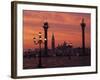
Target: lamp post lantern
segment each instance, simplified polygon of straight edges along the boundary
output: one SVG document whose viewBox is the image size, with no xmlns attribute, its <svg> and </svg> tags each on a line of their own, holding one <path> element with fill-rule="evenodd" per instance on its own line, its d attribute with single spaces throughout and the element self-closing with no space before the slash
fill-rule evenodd
<svg viewBox="0 0 100 80">
<path fill-rule="evenodd" d="M 39 36 L 39 40 L 37 42 L 35 37 L 33 38 L 34 42 L 36 45 L 39 44 L 39 50 L 38 61 L 39 59 L 38 64 L 38 68 L 41 68 L 42 67 L 42 63 L 40 62 L 42 62 L 41 57 L 41 44 L 43 43 L 42 38 L 42 33 L 40 31 L 38 35 Z"/>
<path fill-rule="evenodd" d="M 85 29 L 86 25 L 84 21 L 84 18 L 83 18 L 81 23 L 82 35 L 82 55 L 86 54 L 85 53 Z"/>
<path fill-rule="evenodd" d="M 43 29 L 44 27 L 44 45 L 45 51 L 45 55 L 48 55 L 48 33 L 47 35 L 48 31 L 48 27 L 49 29 L 48 22 L 44 22 Z"/>
</svg>

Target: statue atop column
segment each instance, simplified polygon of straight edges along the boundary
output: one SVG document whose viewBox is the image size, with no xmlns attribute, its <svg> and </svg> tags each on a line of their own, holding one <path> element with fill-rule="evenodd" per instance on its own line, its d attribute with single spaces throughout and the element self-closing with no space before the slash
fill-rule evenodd
<svg viewBox="0 0 100 80">
<path fill-rule="evenodd" d="M 48 27 L 48 22 L 46 22 L 48 21 L 44 22 L 43 29 L 44 27 L 44 43 L 45 55 L 48 55 L 48 31 L 49 25 Z"/>
<path fill-rule="evenodd" d="M 82 55 L 85 55 L 85 31 L 86 23 L 84 22 L 84 18 L 83 18 L 81 23 L 80 26 L 81 24 L 82 34 Z"/>
</svg>

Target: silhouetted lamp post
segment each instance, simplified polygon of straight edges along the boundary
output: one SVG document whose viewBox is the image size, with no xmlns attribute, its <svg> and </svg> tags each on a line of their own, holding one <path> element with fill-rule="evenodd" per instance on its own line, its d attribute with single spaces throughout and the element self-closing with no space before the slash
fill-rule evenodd
<svg viewBox="0 0 100 80">
<path fill-rule="evenodd" d="M 81 23 L 82 33 L 82 50 L 83 56 L 85 53 L 85 27 L 86 25 L 84 21 L 84 18 L 83 18 Z"/>
<path fill-rule="evenodd" d="M 41 68 L 42 67 L 42 63 L 40 62 L 42 62 L 41 57 L 41 44 L 43 43 L 42 39 L 42 35 L 40 31 L 38 35 L 39 36 L 39 40 L 37 42 L 36 37 L 33 38 L 34 42 L 36 45 L 39 44 L 39 50 L 38 61 L 39 59 L 38 67 Z"/>
<path fill-rule="evenodd" d="M 48 55 L 48 36 L 47 31 L 48 33 L 48 29 L 49 25 L 48 27 L 48 22 L 44 22 L 43 29 L 44 27 L 44 45 L 45 51 L 45 55 Z"/>
</svg>

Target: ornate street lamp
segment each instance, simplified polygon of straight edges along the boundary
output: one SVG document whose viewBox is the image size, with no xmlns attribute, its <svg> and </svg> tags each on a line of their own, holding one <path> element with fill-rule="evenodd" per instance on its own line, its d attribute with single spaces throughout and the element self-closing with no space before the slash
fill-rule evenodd
<svg viewBox="0 0 100 80">
<path fill-rule="evenodd" d="M 37 41 L 35 36 L 33 39 L 35 44 L 38 45 L 39 45 L 39 53 L 38 57 L 39 63 L 38 64 L 38 68 L 41 68 L 42 67 L 42 63 L 40 62 L 42 62 L 41 55 L 41 44 L 43 43 L 42 38 L 42 33 L 40 31 L 38 35 L 39 37 L 38 41 Z"/>
</svg>

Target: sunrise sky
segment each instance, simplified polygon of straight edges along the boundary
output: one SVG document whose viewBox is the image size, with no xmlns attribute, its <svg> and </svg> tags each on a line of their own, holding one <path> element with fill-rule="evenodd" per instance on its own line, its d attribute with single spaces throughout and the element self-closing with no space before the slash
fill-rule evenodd
<svg viewBox="0 0 100 80">
<path fill-rule="evenodd" d="M 80 24 L 83 17 L 84 19 L 86 24 L 85 33 L 85 37 L 86 47 L 90 47 L 91 40 L 89 39 L 91 39 L 90 35 L 91 27 L 90 29 L 91 25 L 91 14 L 87 13 L 79 13 L 63 12 L 54 12 L 40 11 L 36 11 L 24 10 L 23 13 L 23 23 L 24 33 L 23 37 L 24 43 L 23 45 L 24 49 L 33 49 L 38 47 L 38 45 L 34 45 L 33 39 L 34 35 L 38 40 L 38 33 L 41 32 L 42 32 L 42 38 L 44 38 L 44 33 L 43 24 L 46 20 L 47 21 L 49 25 L 48 32 L 48 47 L 51 48 L 51 43 L 52 33 L 54 33 L 55 37 L 55 45 L 62 44 L 65 40 L 68 43 L 72 43 L 73 45 L 73 47 L 81 47 L 81 28 Z M 43 48 L 43 43 L 42 46 Z"/>
</svg>

